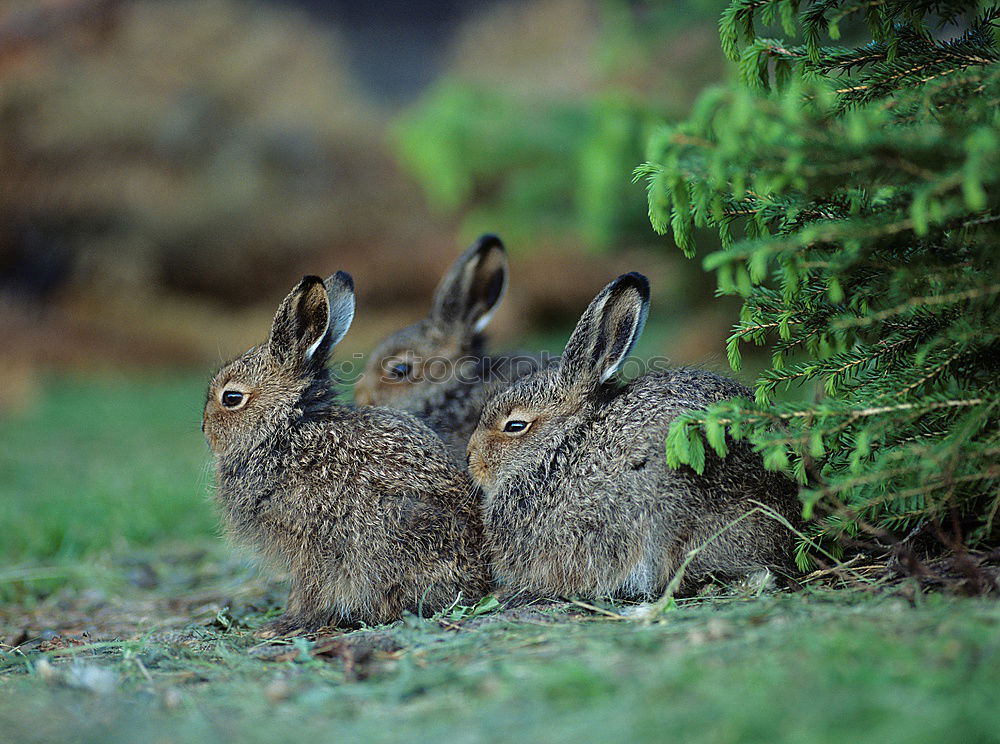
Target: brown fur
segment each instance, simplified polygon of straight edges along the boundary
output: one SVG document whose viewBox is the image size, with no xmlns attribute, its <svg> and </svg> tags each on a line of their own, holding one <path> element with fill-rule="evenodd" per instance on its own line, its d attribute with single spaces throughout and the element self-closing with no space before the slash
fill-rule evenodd
<svg viewBox="0 0 1000 744">
<path fill-rule="evenodd" d="M 780 474 L 765 471 L 759 458 L 746 443 L 732 442 L 726 459 L 709 454 L 703 475 L 687 467 L 671 470 L 665 461 L 664 442 L 671 421 L 680 413 L 732 397 L 750 395 L 747 389 L 733 381 L 701 369 L 676 369 L 648 373 L 623 386 L 610 378 L 628 355 L 642 329 L 648 304 L 648 282 L 640 274 L 627 274 L 608 285 L 591 303 L 570 339 L 559 364 L 536 372 L 489 397 L 468 448 L 470 471 L 484 493 L 484 520 L 497 578 L 513 589 L 543 594 L 647 598 L 662 592 L 689 551 L 708 543 L 686 569 L 683 588 L 688 590 L 709 578 L 734 579 L 765 568 L 787 568 L 791 552 L 791 535 L 778 523 L 758 513 L 743 520 L 710 543 L 709 536 L 753 509 L 751 499 L 766 503 L 794 522 L 799 510 L 794 483 Z"/>
<path fill-rule="evenodd" d="M 235 539 L 256 548 L 263 556 L 290 570 L 292 586 L 285 614 L 262 632 L 266 637 L 327 624 L 379 624 L 397 619 L 404 611 L 432 613 L 460 598 L 473 601 L 489 588 L 483 551 L 481 518 L 469 477 L 455 465 L 441 440 L 411 414 L 383 408 L 353 408 L 336 402 L 326 367 L 327 355 L 347 330 L 353 316 L 354 298 L 351 277 L 341 272 L 324 282 L 317 277 L 306 277 L 284 300 L 274 319 L 269 339 L 222 368 L 210 384 L 202 427 L 216 458 L 218 498 L 226 525 Z M 226 407 L 235 392 L 244 396 L 237 406 Z"/>
<path fill-rule="evenodd" d="M 444 439 L 457 459 L 464 462 L 467 442 L 476 425 L 488 389 L 504 385 L 538 367 L 538 361 L 528 355 L 485 357 L 485 338 L 482 331 L 501 300 L 507 283 L 508 269 L 504 246 L 497 236 L 483 235 L 454 262 L 438 285 L 429 315 L 416 323 L 389 335 L 370 355 L 365 372 L 354 388 L 355 401 L 360 405 L 382 405 L 404 410 L 418 416 Z"/>
</svg>

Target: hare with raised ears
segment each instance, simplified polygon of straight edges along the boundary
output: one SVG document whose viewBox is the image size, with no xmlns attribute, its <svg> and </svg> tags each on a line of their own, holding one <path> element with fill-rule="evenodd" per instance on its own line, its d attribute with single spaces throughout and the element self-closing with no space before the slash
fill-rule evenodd
<svg viewBox="0 0 1000 744">
<path fill-rule="evenodd" d="M 446 441 L 459 459 L 464 462 L 467 442 L 477 423 L 487 387 L 494 384 L 502 385 L 538 367 L 538 360 L 528 356 L 486 357 L 484 330 L 504 295 L 508 278 L 508 264 L 503 243 L 495 235 L 483 235 L 453 263 L 437 287 L 428 316 L 388 337 L 371 353 L 363 376 L 353 389 L 357 404 L 389 406 L 410 412 L 422 419 Z"/>
<path fill-rule="evenodd" d="M 488 576 L 482 552 L 482 527 L 473 487 L 465 473 L 454 464 L 440 438 L 412 415 L 385 408 L 355 408 L 337 403 L 326 364 L 331 349 L 346 333 L 354 315 L 354 288 L 350 275 L 340 272 L 324 281 L 307 275 L 279 305 L 268 339 L 221 369 L 209 386 L 202 427 L 216 459 L 218 497 L 225 522 L 232 536 L 290 572 L 292 584 L 285 614 L 260 632 L 264 638 L 331 624 L 378 624 L 395 620 L 405 611 L 432 613 L 463 597 L 473 601 L 488 590 Z"/>
<path fill-rule="evenodd" d="M 795 485 L 783 475 L 768 472 L 746 443 L 732 443 L 726 459 L 708 455 L 703 475 L 688 468 L 670 469 L 665 461 L 664 442 L 671 421 L 680 413 L 728 398 L 750 394 L 742 385 L 704 370 L 687 368 L 647 373 L 624 385 L 612 379 L 640 336 L 647 313 L 649 294 L 647 278 L 633 273 L 620 276 L 597 295 L 580 319 L 558 363 L 519 380 L 489 397 L 468 448 L 470 473 L 484 491 L 484 522 L 496 577 L 510 590 L 549 595 L 648 598 L 663 591 L 691 549 L 701 548 L 683 575 L 682 592 L 712 578 L 736 579 L 766 568 L 786 566 L 791 552 L 791 537 L 782 526 L 758 512 L 737 521 L 755 508 L 751 500 L 763 502 L 793 521 L 798 510 Z"/>
</svg>

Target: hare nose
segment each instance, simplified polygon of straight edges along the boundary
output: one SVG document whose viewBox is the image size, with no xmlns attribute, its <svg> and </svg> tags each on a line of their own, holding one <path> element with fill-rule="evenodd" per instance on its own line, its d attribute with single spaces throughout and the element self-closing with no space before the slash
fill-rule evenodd
<svg viewBox="0 0 1000 744">
<path fill-rule="evenodd" d="M 470 444 L 467 460 L 467 465 L 469 473 L 474 480 L 480 483 L 484 483 L 488 480 L 489 470 L 486 460 L 478 449 Z"/>
</svg>

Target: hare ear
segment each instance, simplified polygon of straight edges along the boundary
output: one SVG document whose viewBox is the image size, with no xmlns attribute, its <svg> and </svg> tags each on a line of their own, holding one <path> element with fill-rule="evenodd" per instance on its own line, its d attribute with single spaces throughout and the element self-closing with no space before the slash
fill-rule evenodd
<svg viewBox="0 0 1000 744">
<path fill-rule="evenodd" d="M 346 334 L 352 324 L 356 305 L 354 284 L 351 276 L 347 272 L 339 271 L 326 279 L 324 283 L 329 303 L 329 326 L 327 336 L 329 343 L 328 349 L 338 344 Z"/>
<path fill-rule="evenodd" d="M 326 355 L 333 344 L 331 329 L 331 299 L 328 288 L 318 276 L 305 276 L 301 281 L 283 300 L 275 316 L 268 342 L 268 349 L 273 357 L 284 364 L 304 364 L 314 359 L 326 360 Z M 328 280 L 335 286 L 338 300 L 337 307 L 337 341 L 344 335 L 353 315 L 353 285 L 348 275 L 344 274 L 346 282 L 338 274 Z M 349 299 L 349 313 L 344 314 L 344 291 Z"/>
<path fill-rule="evenodd" d="M 620 276 L 605 287 L 593 300 L 581 317 L 564 350 L 560 364 L 560 376 L 572 386 L 581 384 L 588 388 L 595 388 L 614 374 L 631 352 L 642 332 L 647 315 L 649 302 L 649 282 L 643 275 L 634 272 Z"/>
<path fill-rule="evenodd" d="M 330 319 L 329 302 L 322 280 L 316 276 L 305 276 L 301 281 L 283 300 L 274 318 L 268 343 L 269 351 L 274 358 L 283 363 L 301 363 L 311 358 L 327 334 Z"/>
<path fill-rule="evenodd" d="M 508 265 L 504 245 L 496 235 L 483 235 L 452 264 L 436 290 L 430 316 L 439 325 L 459 325 L 462 330 L 471 329 L 472 333 L 479 333 L 485 328 L 502 298 L 507 284 Z"/>
</svg>

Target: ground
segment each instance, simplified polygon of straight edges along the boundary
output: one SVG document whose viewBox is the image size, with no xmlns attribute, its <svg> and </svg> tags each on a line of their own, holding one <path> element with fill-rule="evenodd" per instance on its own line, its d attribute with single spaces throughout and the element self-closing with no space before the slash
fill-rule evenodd
<svg viewBox="0 0 1000 744">
<path fill-rule="evenodd" d="M 995 599 L 971 599 L 923 592 L 914 580 L 890 584 L 861 572 L 813 578 L 799 591 L 752 596 L 735 590 L 678 602 L 657 618 L 634 615 L 634 608 L 604 603 L 538 603 L 505 610 L 484 604 L 379 628 L 337 631 L 281 642 L 260 642 L 251 631 L 281 610 L 283 585 L 215 535 L 206 453 L 198 431 L 201 378 L 52 381 L 37 407 L 0 422 L 0 508 L 6 526 L 0 536 L 0 730 L 15 742 L 252 741 L 621 741 L 1000 742 L 1000 608 Z"/>
</svg>

